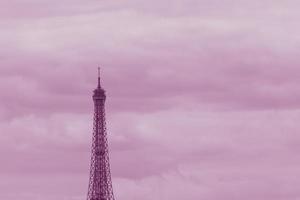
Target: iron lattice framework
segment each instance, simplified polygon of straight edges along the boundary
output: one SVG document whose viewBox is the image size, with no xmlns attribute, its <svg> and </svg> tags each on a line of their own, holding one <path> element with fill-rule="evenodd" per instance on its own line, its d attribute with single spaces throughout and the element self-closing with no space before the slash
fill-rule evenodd
<svg viewBox="0 0 300 200">
<path fill-rule="evenodd" d="M 110 170 L 109 157 L 107 135 L 106 131 L 105 114 L 105 103 L 106 97 L 105 92 L 102 88 L 100 84 L 100 73 L 98 68 L 98 87 L 94 91 L 93 95 L 94 107 L 93 137 L 92 140 L 92 152 L 91 159 L 90 174 L 88 191 L 87 200 L 114 200 L 112 184 Z"/>
</svg>

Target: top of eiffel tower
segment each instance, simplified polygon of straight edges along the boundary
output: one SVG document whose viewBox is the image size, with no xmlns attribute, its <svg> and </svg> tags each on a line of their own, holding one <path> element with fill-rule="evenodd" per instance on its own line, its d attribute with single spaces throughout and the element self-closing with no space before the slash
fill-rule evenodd
<svg viewBox="0 0 300 200">
<path fill-rule="evenodd" d="M 101 88 L 100 77 L 100 67 L 98 67 L 98 88 Z"/>
<path fill-rule="evenodd" d="M 104 99 L 104 101 L 106 97 L 105 92 L 105 91 L 101 86 L 100 71 L 100 67 L 98 67 L 98 85 L 96 89 L 94 90 L 93 99 L 95 100 L 99 100 Z"/>
</svg>

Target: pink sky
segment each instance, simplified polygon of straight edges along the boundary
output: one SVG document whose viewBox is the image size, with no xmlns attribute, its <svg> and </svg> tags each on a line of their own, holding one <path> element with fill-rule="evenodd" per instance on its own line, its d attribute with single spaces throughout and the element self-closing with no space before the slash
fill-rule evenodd
<svg viewBox="0 0 300 200">
<path fill-rule="evenodd" d="M 102 64 L 102 84 L 108 95 L 106 107 L 111 166 L 115 200 L 300 200 L 300 66 L 300 43 L 299 12 L 300 2 L 296 0 L 275 1 L 267 0 L 171 0 L 149 1 L 131 0 L 113 1 L 87 0 L 1 0 L 0 5 L 0 200 L 81 200 L 86 198 L 88 183 L 93 110 L 92 91 L 97 85 L 97 66 Z"/>
</svg>

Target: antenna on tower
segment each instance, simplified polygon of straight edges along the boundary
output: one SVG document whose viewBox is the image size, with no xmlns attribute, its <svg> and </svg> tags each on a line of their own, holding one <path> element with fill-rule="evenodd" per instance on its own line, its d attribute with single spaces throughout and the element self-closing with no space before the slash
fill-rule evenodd
<svg viewBox="0 0 300 200">
<path fill-rule="evenodd" d="M 98 88 L 102 87 L 100 85 L 100 67 L 98 67 Z"/>
</svg>

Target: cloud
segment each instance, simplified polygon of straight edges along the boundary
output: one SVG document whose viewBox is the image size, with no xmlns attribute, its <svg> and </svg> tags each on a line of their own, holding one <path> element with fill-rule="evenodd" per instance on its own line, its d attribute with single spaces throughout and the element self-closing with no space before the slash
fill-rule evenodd
<svg viewBox="0 0 300 200">
<path fill-rule="evenodd" d="M 186 99 L 186 104 L 201 105 L 237 109 L 264 109 L 299 108 L 297 94 L 293 95 L 297 89 L 297 55 L 292 53 L 297 47 L 294 42 L 298 31 L 292 33 L 288 39 L 277 27 L 282 23 L 272 24 L 264 28 L 268 20 L 260 22 L 255 18 L 230 19 L 208 16 L 201 18 L 197 16 L 164 17 L 147 15 L 137 11 L 127 10 L 111 12 L 95 13 L 55 18 L 14 20 L 4 31 L 3 41 L 9 46 L 3 53 L 2 65 L 1 70 L 4 81 L 13 80 L 18 77 L 28 83 L 35 84 L 32 89 L 37 97 L 23 103 L 32 110 L 36 110 L 31 106 L 35 103 L 50 112 L 60 109 L 73 110 L 80 109 L 85 105 L 88 93 L 95 85 L 94 68 L 101 63 L 105 74 L 104 83 L 111 97 L 112 109 L 147 111 L 165 109 L 176 106 L 184 106 L 178 98 Z M 63 106 L 55 105 L 48 105 L 44 99 L 40 99 L 39 95 L 49 98 L 53 101 L 66 102 Z M 11 102 L 12 97 L 4 92 L 0 95 Z M 283 25 L 289 30 L 294 26 L 293 21 Z M 19 91 L 15 86 L 11 86 L 13 90 Z M 25 21 L 25 25 L 20 24 Z M 142 25 L 147 22 L 147 26 Z"/>
</svg>

